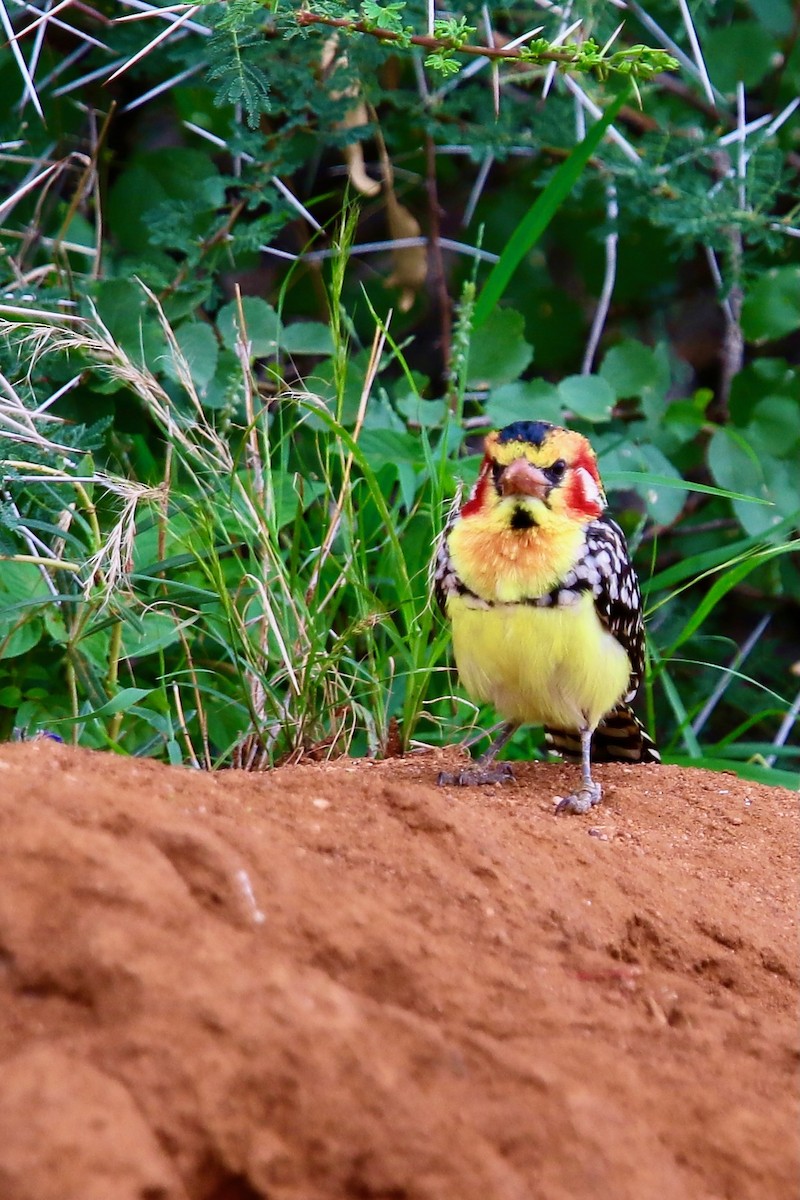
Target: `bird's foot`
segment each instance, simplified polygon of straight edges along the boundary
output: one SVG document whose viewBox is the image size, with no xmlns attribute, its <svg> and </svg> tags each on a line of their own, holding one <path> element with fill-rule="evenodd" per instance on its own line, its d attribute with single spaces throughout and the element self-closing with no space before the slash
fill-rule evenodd
<svg viewBox="0 0 800 1200">
<path fill-rule="evenodd" d="M 592 782 L 584 785 L 575 793 L 560 799 L 555 808 L 555 815 L 567 813 L 582 815 L 587 813 L 600 802 L 602 791 L 600 784 Z"/>
<path fill-rule="evenodd" d="M 480 767 L 479 763 L 473 767 L 454 772 L 441 772 L 438 777 L 437 782 L 439 786 L 479 786 L 514 781 L 514 773 L 508 764 L 504 763 L 493 767 Z"/>
</svg>

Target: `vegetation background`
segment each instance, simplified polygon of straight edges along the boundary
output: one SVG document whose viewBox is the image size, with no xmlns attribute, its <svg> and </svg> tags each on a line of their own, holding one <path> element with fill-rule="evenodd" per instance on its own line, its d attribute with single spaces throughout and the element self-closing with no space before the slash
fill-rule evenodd
<svg viewBox="0 0 800 1200">
<path fill-rule="evenodd" d="M 349 753 L 393 754 L 417 744 L 484 736 L 491 720 L 462 697 L 448 665 L 447 633 L 428 601 L 427 564 L 451 496 L 474 477 L 483 432 L 519 417 L 564 421 L 590 436 L 645 588 L 651 658 L 643 709 L 668 761 L 729 768 L 764 781 L 798 786 L 800 419 L 800 15 L 790 1 L 544 0 L 444 10 L 432 2 L 155 4 L 145 0 L 0 0 L 5 42 L 0 49 L 0 442 L 0 737 L 53 733 L 93 746 L 207 767 Z M 537 730 L 521 732 L 511 754 L 543 754 Z"/>
</svg>

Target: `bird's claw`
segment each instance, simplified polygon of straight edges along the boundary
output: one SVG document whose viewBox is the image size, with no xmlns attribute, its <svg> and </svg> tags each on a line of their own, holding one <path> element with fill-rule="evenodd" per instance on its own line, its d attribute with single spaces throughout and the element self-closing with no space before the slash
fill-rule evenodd
<svg viewBox="0 0 800 1200">
<path fill-rule="evenodd" d="M 585 784 L 575 793 L 561 799 L 556 806 L 555 815 L 570 813 L 580 815 L 588 813 L 593 807 L 599 803 L 602 794 L 600 785 L 596 783 Z"/>
<path fill-rule="evenodd" d="M 510 766 L 504 763 L 494 767 L 488 768 L 472 767 L 456 772 L 440 772 L 436 783 L 440 786 L 458 786 L 462 787 L 487 785 L 514 781 L 514 775 Z"/>
</svg>

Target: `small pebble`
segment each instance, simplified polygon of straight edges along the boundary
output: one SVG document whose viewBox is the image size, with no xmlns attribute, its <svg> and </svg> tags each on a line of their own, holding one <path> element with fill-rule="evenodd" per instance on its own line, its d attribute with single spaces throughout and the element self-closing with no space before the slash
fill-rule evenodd
<svg viewBox="0 0 800 1200">
<path fill-rule="evenodd" d="M 590 827 L 587 831 L 589 836 L 591 836 L 599 840 L 608 841 L 610 840 L 609 834 L 599 827 Z"/>
</svg>

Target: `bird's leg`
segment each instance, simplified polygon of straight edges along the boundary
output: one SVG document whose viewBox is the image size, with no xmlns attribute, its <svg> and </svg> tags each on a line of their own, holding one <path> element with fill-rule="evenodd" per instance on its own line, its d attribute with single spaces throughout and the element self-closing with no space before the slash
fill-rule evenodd
<svg viewBox="0 0 800 1200">
<path fill-rule="evenodd" d="M 591 774 L 591 743 L 593 730 L 586 727 L 580 729 L 582 782 L 580 789 L 575 793 L 560 800 L 555 810 L 556 814 L 567 813 L 584 814 L 588 812 L 601 800 L 601 785 L 593 780 Z"/>
<path fill-rule="evenodd" d="M 514 734 L 519 726 L 515 723 L 506 723 L 484 754 L 480 756 L 472 767 L 456 772 L 441 772 L 436 782 L 441 786 L 473 786 L 505 782 L 514 778 L 512 768 L 506 762 L 493 767 L 496 756 Z"/>
</svg>

